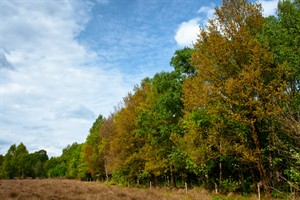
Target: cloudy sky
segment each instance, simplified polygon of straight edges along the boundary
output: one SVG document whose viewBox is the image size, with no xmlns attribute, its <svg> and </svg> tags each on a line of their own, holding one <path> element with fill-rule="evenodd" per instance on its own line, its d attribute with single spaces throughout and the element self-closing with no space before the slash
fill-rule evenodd
<svg viewBox="0 0 300 200">
<path fill-rule="evenodd" d="M 49 156 L 59 156 L 63 148 L 74 142 L 84 142 L 91 126 L 98 115 L 108 116 L 128 92 L 145 77 L 151 77 L 158 72 L 171 70 L 169 62 L 175 50 L 190 45 L 196 40 L 199 27 L 206 24 L 206 19 L 212 17 L 215 6 L 220 6 L 221 0 L 0 0 L 0 59 L 1 65 L 0 84 L 0 154 L 5 154 L 11 144 L 23 142 L 30 152 L 42 149 L 47 150 Z M 266 16 L 275 13 L 277 1 L 262 1 Z"/>
</svg>

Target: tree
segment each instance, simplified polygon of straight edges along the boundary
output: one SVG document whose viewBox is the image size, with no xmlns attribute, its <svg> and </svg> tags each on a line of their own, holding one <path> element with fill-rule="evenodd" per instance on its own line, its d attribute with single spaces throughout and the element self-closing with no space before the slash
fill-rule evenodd
<svg viewBox="0 0 300 200">
<path fill-rule="evenodd" d="M 98 145 L 99 153 L 100 158 L 104 161 L 103 162 L 105 173 L 105 177 L 108 181 L 111 174 L 111 171 L 110 171 L 108 166 L 110 161 L 109 153 L 110 145 L 110 139 L 114 129 L 114 113 L 104 120 L 103 124 L 100 129 L 100 140 Z"/>
<path fill-rule="evenodd" d="M 300 92 L 300 46 L 299 42 L 300 40 L 300 0 L 289 1 L 291 0 L 283 0 L 278 3 L 278 21 L 280 26 L 281 26 L 280 30 L 281 34 L 277 35 L 277 38 L 273 38 L 268 41 L 273 43 L 271 47 L 275 49 L 277 58 L 279 63 L 287 62 L 289 67 L 292 72 L 292 76 L 291 81 L 293 81 L 290 86 L 292 89 L 294 88 Z M 279 45 L 279 40 L 281 40 L 281 45 Z M 278 49 L 281 48 L 281 50 Z"/>
<path fill-rule="evenodd" d="M 4 178 L 9 178 L 11 179 L 15 177 L 24 178 L 30 175 L 30 171 L 31 165 L 30 161 L 29 154 L 26 147 L 23 143 L 20 143 L 17 147 L 15 144 L 11 145 L 6 155 L 4 156 L 2 170 L 3 170 L 2 175 L 3 173 Z"/>
<path fill-rule="evenodd" d="M 170 65 L 175 69 L 173 70 L 177 72 L 182 76 L 186 75 L 188 76 L 195 75 L 196 71 L 195 67 L 192 66 L 190 60 L 191 62 L 191 57 L 193 50 L 194 49 L 190 48 L 186 47 L 186 48 L 178 50 L 175 51 L 175 54 L 171 59 Z"/>
<path fill-rule="evenodd" d="M 268 43 L 268 47 L 270 51 L 274 52 L 273 57 L 274 61 L 278 64 L 285 64 L 289 73 L 285 78 L 288 84 L 288 92 L 292 94 L 291 98 L 298 94 L 300 90 L 299 84 L 300 82 L 300 47 L 299 43 L 300 37 L 300 5 L 299 0 L 293 1 L 288 0 L 284 0 L 279 2 L 277 11 L 278 17 L 272 16 L 268 17 L 265 24 L 264 24 L 262 32 L 259 38 L 261 42 Z"/>
<path fill-rule="evenodd" d="M 143 157 L 139 154 L 140 150 L 144 143 L 144 138 L 139 135 L 137 131 L 137 123 L 138 117 L 142 111 L 147 105 L 146 99 L 150 86 L 149 81 L 148 83 L 147 79 L 142 82 L 141 86 L 135 86 L 133 94 L 129 93 L 124 99 L 124 106 L 114 115 L 114 119 L 112 131 L 109 137 L 110 138 L 109 151 L 108 158 L 109 156 L 109 169 L 113 174 L 113 178 L 117 178 L 120 182 L 127 183 L 127 179 L 135 180 L 139 179 L 139 175 L 141 171 L 144 167 Z"/>
<path fill-rule="evenodd" d="M 299 151 L 299 147 L 300 145 L 297 138 L 299 138 L 299 131 L 298 126 L 300 119 L 300 63 L 300 0 L 291 1 L 289 0 L 285 0 L 278 3 L 277 17 L 273 16 L 269 17 L 264 25 L 261 33 L 258 38 L 263 43 L 267 43 L 269 50 L 273 52 L 273 60 L 276 64 L 285 66 L 288 73 L 286 75 L 283 79 L 287 83 L 287 87 L 285 93 L 288 100 L 283 106 L 283 112 L 277 120 L 274 126 L 277 132 L 282 133 L 279 135 L 273 136 L 272 141 L 272 156 L 277 158 L 272 164 L 272 168 L 276 170 L 276 174 L 281 174 L 279 178 L 276 179 L 279 185 L 284 185 L 278 180 L 292 180 L 289 172 L 291 171 L 300 173 L 298 166 L 295 152 Z M 285 176 L 281 171 L 284 171 Z"/>
<path fill-rule="evenodd" d="M 77 178 L 78 176 L 80 163 L 83 162 L 81 158 L 81 154 L 82 144 L 79 144 L 75 142 L 71 145 L 69 145 L 65 148 L 63 149 L 62 154 L 61 156 L 57 157 L 52 157 L 48 160 L 46 162 L 44 165 L 44 169 L 47 175 L 47 177 L 58 177 Z"/>
<path fill-rule="evenodd" d="M 4 156 L 0 154 L 0 179 L 5 178 L 3 167 Z"/>
<path fill-rule="evenodd" d="M 29 154 L 30 166 L 31 166 L 30 175 L 32 177 L 46 177 L 46 172 L 44 168 L 44 166 L 47 160 L 48 160 L 48 156 L 46 151 L 44 150 L 40 150 L 33 153 Z"/>
<path fill-rule="evenodd" d="M 172 72 L 162 72 L 155 75 L 151 80 L 151 87 L 147 95 L 146 102 L 148 102 L 147 106 L 142 111 L 138 119 L 138 126 L 137 128 L 138 134 L 145 138 L 145 144 L 141 149 L 143 156 L 144 154 L 145 164 L 144 173 L 156 176 L 167 174 L 172 177 L 173 184 L 176 188 L 176 173 L 178 173 L 180 169 L 184 168 L 179 161 L 182 157 L 177 156 L 180 154 L 175 143 L 172 139 L 181 134 L 179 122 L 182 116 L 182 112 L 183 104 L 181 100 L 182 73 L 177 71 Z"/>
<path fill-rule="evenodd" d="M 88 174 L 94 179 L 97 179 L 105 175 L 103 164 L 103 161 L 99 155 L 99 151 L 98 147 L 100 140 L 100 129 L 103 124 L 104 120 L 103 116 L 101 115 L 100 114 L 93 124 L 92 129 L 91 127 L 90 132 L 86 139 L 86 141 L 83 148 L 84 153 L 83 154 L 83 158 L 86 164 L 87 169 L 86 169 Z"/>
<path fill-rule="evenodd" d="M 54 177 L 65 177 L 67 170 L 67 166 L 66 161 L 65 163 L 61 157 L 51 157 L 45 164 L 45 169 L 47 172 L 47 177 L 51 178 Z"/>
<path fill-rule="evenodd" d="M 12 162 L 16 161 L 14 160 L 13 159 L 15 155 L 16 149 L 16 145 L 14 144 L 12 145 L 11 145 L 6 154 L 4 157 L 3 162 L 3 168 L 2 166 L 4 176 L 5 178 L 9 178 L 11 179 L 15 177 L 17 169 L 16 168 L 16 164 Z"/>
<path fill-rule="evenodd" d="M 270 197 L 270 190 L 268 186 L 268 175 L 267 175 L 263 152 L 268 144 L 266 141 L 271 131 L 265 130 L 269 122 L 282 111 L 279 105 L 284 99 L 284 90 L 286 86 L 283 80 L 285 73 L 284 67 L 273 62 L 271 52 L 256 39 L 261 30 L 264 22 L 261 12 L 261 7 L 256 4 L 249 3 L 245 0 L 224 0 L 222 6 L 215 11 L 215 18 L 210 21 L 208 27 L 201 30 L 200 37 L 195 46 L 195 50 L 192 56 L 192 65 L 196 67 L 197 74 L 186 81 L 184 88 L 184 99 L 187 118 L 202 109 L 208 114 L 210 125 L 205 134 L 212 139 L 209 151 L 214 148 L 218 153 L 226 152 L 226 157 L 235 153 L 240 161 L 256 164 L 256 169 L 259 173 L 261 181 L 267 197 Z M 197 138 L 199 133 L 196 131 L 192 137 Z M 235 149 L 232 144 L 238 144 Z M 235 130 L 236 127 L 241 130 Z"/>
<path fill-rule="evenodd" d="M 83 160 L 81 156 L 81 155 L 83 144 L 81 144 L 73 143 L 71 147 L 68 149 L 69 153 L 67 160 L 67 164 L 68 166 L 66 174 L 66 177 L 71 178 L 77 178 L 79 173 L 79 167 L 81 163 Z M 64 156 L 64 155 L 65 154 L 61 155 Z"/>
</svg>

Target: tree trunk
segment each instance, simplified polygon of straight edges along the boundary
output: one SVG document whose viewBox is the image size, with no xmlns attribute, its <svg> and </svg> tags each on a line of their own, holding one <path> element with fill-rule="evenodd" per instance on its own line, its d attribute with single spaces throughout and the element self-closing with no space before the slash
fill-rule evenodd
<svg viewBox="0 0 300 200">
<path fill-rule="evenodd" d="M 222 180 L 222 163 L 223 162 L 219 161 L 219 185 Z"/>
<path fill-rule="evenodd" d="M 172 166 L 171 171 L 171 177 L 173 184 L 174 188 L 176 188 L 177 187 L 176 182 L 176 177 L 174 172 L 174 168 Z"/>
<path fill-rule="evenodd" d="M 269 152 L 269 171 L 270 169 L 269 176 L 269 181 L 272 187 L 274 187 L 274 183 L 273 172 L 273 158 L 271 152 Z"/>
<path fill-rule="evenodd" d="M 267 177 L 265 169 L 263 165 L 263 162 L 261 149 L 259 141 L 258 134 L 255 128 L 253 128 L 252 135 L 253 140 L 255 145 L 255 152 L 258 160 L 257 163 L 260 175 L 261 182 L 265 193 L 266 199 L 270 199 L 271 196 L 270 191 L 268 184 L 268 177 Z"/>
<path fill-rule="evenodd" d="M 222 148 L 222 144 L 220 140 L 219 148 L 220 152 L 219 163 L 219 185 L 222 180 L 222 164 L 221 160 Z"/>
<path fill-rule="evenodd" d="M 151 181 L 150 182 L 153 187 L 156 187 L 158 184 L 157 176 L 153 174 L 151 174 Z"/>
<path fill-rule="evenodd" d="M 104 167 L 105 165 L 105 170 L 106 180 L 109 181 L 108 170 L 107 165 L 105 160 L 104 163 L 105 161 Z"/>
</svg>

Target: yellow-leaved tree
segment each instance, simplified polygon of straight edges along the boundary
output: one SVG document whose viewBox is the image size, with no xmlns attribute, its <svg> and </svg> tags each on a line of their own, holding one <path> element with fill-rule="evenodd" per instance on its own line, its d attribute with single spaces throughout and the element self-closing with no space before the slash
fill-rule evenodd
<svg viewBox="0 0 300 200">
<path fill-rule="evenodd" d="M 124 99 L 124 106 L 115 114 L 113 124 L 113 128 L 110 128 L 109 144 L 108 155 L 105 156 L 108 161 L 107 166 L 109 171 L 113 174 L 113 178 L 114 178 L 119 182 L 125 184 L 127 179 L 135 179 L 139 171 L 141 171 L 144 167 L 143 160 L 139 153 L 140 149 L 144 143 L 144 138 L 139 136 L 136 132 L 137 120 L 140 113 L 144 108 L 148 104 L 145 101 L 147 93 L 149 89 L 149 84 L 146 82 L 142 82 L 141 86 L 136 86 L 133 94 L 129 93 Z"/>
<path fill-rule="evenodd" d="M 283 80 L 285 73 L 284 66 L 276 65 L 272 60 L 272 54 L 267 49 L 265 45 L 260 43 L 256 37 L 261 30 L 264 20 L 262 16 L 260 5 L 250 3 L 245 0 L 224 0 L 221 8 L 216 8 L 214 18 L 209 21 L 209 25 L 200 32 L 199 38 L 194 47 L 195 49 L 192 55 L 192 64 L 196 69 L 196 74 L 185 81 L 184 90 L 185 119 L 188 130 L 185 136 L 186 143 L 195 149 L 187 148 L 186 152 L 194 159 L 198 159 L 204 162 L 212 158 L 219 157 L 220 165 L 220 180 L 222 176 L 222 157 L 233 156 L 241 162 L 255 165 L 259 175 L 259 179 L 264 189 L 266 196 L 270 197 L 270 190 L 268 184 L 267 168 L 264 163 L 263 152 L 268 143 L 268 135 L 272 133 L 263 129 L 269 123 L 281 112 L 280 104 L 284 97 L 285 82 Z M 191 119 L 197 117 L 197 113 L 202 119 L 192 123 Z M 203 115 L 208 116 L 205 121 Z"/>
</svg>

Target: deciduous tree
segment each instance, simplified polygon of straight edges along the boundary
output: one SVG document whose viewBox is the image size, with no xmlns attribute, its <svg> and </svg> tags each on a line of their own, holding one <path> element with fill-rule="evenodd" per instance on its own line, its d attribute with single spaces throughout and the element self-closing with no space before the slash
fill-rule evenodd
<svg viewBox="0 0 300 200">
<path fill-rule="evenodd" d="M 281 111 L 279 104 L 284 98 L 285 83 L 283 79 L 285 72 L 282 66 L 274 64 L 271 53 L 257 39 L 257 35 L 261 30 L 264 22 L 259 5 L 250 3 L 245 0 L 224 0 L 222 6 L 216 9 L 215 18 L 211 20 L 206 28 L 201 30 L 200 37 L 195 46 L 195 50 L 192 56 L 192 64 L 196 67 L 197 75 L 186 81 L 184 89 L 185 94 L 184 99 L 187 116 L 204 109 L 210 119 L 210 126 L 206 131 L 205 135 L 210 139 L 210 146 L 206 146 L 210 152 L 214 149 L 221 155 L 226 152 L 227 156 L 231 154 L 237 154 L 240 161 L 255 163 L 260 176 L 260 180 L 264 188 L 266 195 L 270 197 L 270 190 L 268 186 L 268 177 L 264 163 L 263 156 L 263 151 L 267 145 L 265 141 L 268 136 L 269 132 L 264 130 L 262 125 L 268 123 L 268 119 L 278 115 Z M 193 137 L 198 137 L 199 133 L 195 132 Z M 238 127 L 237 131 L 234 127 Z"/>
</svg>

